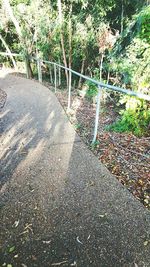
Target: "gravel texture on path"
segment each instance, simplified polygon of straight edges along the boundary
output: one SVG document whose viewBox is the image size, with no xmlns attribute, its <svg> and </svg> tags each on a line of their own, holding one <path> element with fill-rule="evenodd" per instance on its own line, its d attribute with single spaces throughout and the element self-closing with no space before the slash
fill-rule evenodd
<svg viewBox="0 0 150 267">
<path fill-rule="evenodd" d="M 7 100 L 1 112 L 1 136 L 0 145 L 1 167 L 0 171 L 1 183 L 1 212 L 0 216 L 1 226 L 1 249 L 0 266 L 27 267 L 71 266 L 82 267 L 146 267 L 150 266 L 149 244 L 150 224 L 150 214 L 116 179 L 98 160 L 81 140 L 74 130 L 55 95 L 39 83 L 10 75 L 5 75 L 0 81 L 0 86 L 7 94 Z"/>
<path fill-rule="evenodd" d="M 6 91 L 3 91 L 0 87 L 0 109 L 3 108 L 6 101 L 7 95 L 5 92 Z"/>
</svg>

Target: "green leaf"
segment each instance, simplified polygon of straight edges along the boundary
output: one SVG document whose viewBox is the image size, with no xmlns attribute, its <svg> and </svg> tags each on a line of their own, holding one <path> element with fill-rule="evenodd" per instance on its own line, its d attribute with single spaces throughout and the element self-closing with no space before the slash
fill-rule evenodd
<svg viewBox="0 0 150 267">
<path fill-rule="evenodd" d="M 9 248 L 9 251 L 10 253 L 14 251 L 15 250 L 15 246 L 13 246 Z"/>
</svg>

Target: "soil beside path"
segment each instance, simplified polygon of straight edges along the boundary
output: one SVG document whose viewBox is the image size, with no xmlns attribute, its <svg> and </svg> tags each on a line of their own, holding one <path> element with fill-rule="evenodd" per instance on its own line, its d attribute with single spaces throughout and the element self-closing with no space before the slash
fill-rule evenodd
<svg viewBox="0 0 150 267">
<path fill-rule="evenodd" d="M 1 223 L 1 258 L 0 266 L 27 267 L 71 266 L 84 267 L 108 267 L 112 266 L 119 267 L 150 267 L 150 258 L 149 254 L 150 244 L 150 214 L 116 179 L 98 160 L 80 139 L 74 130 L 57 99 L 47 88 L 36 82 L 9 75 L 0 78 L 0 88 L 7 93 L 7 99 L 4 107 L 1 111 L 1 124 L 0 128 L 1 134 L 0 148 L 1 158 L 1 213 L 0 217 Z"/>
<path fill-rule="evenodd" d="M 92 147 L 91 143 L 93 136 L 93 132 L 95 119 L 96 105 L 86 98 L 82 96 L 82 90 L 73 90 L 71 98 L 72 99 L 69 119 L 76 129 L 77 132 L 83 140 L 97 157 L 122 184 L 147 208 L 150 210 L 150 143 L 150 139 L 149 132 L 147 132 L 147 136 L 144 136 L 140 138 L 136 136 L 131 133 L 126 132 L 122 133 L 111 131 L 106 130 L 112 123 L 116 121 L 116 117 L 118 116 L 118 111 L 116 111 L 116 104 L 112 98 L 105 102 L 101 104 L 100 114 L 99 119 L 99 124 L 97 138 L 96 142 Z M 68 98 L 66 90 L 62 90 L 60 87 L 59 91 L 57 88 L 57 97 L 66 111 L 68 103 L 67 102 Z"/>
</svg>

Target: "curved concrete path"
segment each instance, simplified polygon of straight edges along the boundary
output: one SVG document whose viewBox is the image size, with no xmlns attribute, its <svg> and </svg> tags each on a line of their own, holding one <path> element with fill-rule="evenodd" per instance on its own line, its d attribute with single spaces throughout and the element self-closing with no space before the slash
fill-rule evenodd
<svg viewBox="0 0 150 267">
<path fill-rule="evenodd" d="M 149 244 L 150 216 L 149 212 L 136 200 L 132 196 L 109 172 L 88 149 L 81 141 L 73 129 L 56 97 L 46 88 L 36 82 L 16 77 L 12 75 L 7 75 L 0 79 L 0 88 L 7 92 L 7 101 L 1 112 L 1 180 L 2 184 L 1 195 L 1 237 L 2 245 L 1 266 L 5 263 L 20 267 L 32 267 L 36 266 L 43 267 L 55 266 L 100 267 L 146 267 L 150 266 L 150 248 Z"/>
</svg>

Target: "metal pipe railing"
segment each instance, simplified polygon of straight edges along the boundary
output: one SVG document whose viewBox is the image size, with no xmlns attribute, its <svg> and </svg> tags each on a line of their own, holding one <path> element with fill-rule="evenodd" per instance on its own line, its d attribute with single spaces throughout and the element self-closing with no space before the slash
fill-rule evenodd
<svg viewBox="0 0 150 267">
<path fill-rule="evenodd" d="M 64 66 L 57 63 L 52 62 L 43 60 L 43 63 L 52 64 L 53 64 L 63 69 L 67 70 L 76 75 L 83 78 L 84 79 L 90 81 L 98 86 L 103 87 L 101 88 L 105 88 L 109 90 L 120 92 L 126 94 L 130 96 L 134 96 L 142 99 L 150 101 L 150 96 L 148 95 L 147 95 L 140 93 L 136 92 L 126 89 L 111 85 L 100 82 L 94 79 L 79 73 L 75 71 Z M 36 60 L 38 59 L 34 58 L 32 58 Z"/>
<path fill-rule="evenodd" d="M 107 90 L 107 89 L 113 91 L 118 92 L 132 96 L 137 97 L 144 100 L 150 101 L 150 96 L 148 95 L 137 92 L 135 92 L 131 90 L 126 89 L 111 85 L 100 82 L 82 74 L 75 71 L 60 64 L 53 62 L 45 60 L 41 60 L 40 58 L 32 57 L 29 58 L 37 62 L 38 76 L 39 83 L 40 82 L 42 82 L 42 72 L 41 63 L 43 63 L 53 65 L 54 69 L 54 76 L 55 92 L 56 94 L 57 88 L 57 66 L 59 69 L 59 86 L 60 84 L 60 69 L 62 69 L 67 70 L 69 74 L 68 93 L 68 110 L 70 109 L 71 103 L 71 74 L 74 74 L 84 79 L 93 83 L 98 87 L 97 102 L 96 108 L 95 123 L 93 138 L 92 143 L 95 143 L 97 137 L 98 127 L 99 118 L 100 106 L 101 92 L 103 88 Z M 8 55 L 9 57 L 9 53 L 0 52 L 0 55 L 4 55 L 4 56 Z M 22 55 L 18 54 L 12 53 L 13 56 L 19 56 L 23 58 L 24 58 Z"/>
<path fill-rule="evenodd" d="M 89 77 L 79 73 L 75 71 L 60 64 L 54 62 L 43 60 L 43 63 L 54 65 L 55 72 L 56 70 L 56 66 L 63 69 L 68 71 L 69 72 L 69 76 L 68 95 L 68 106 L 67 110 L 71 109 L 70 108 L 71 102 L 71 73 L 72 73 L 80 77 L 93 83 L 98 86 L 97 101 L 96 108 L 95 123 L 93 137 L 92 143 L 95 143 L 97 137 L 99 121 L 100 105 L 101 94 L 102 88 L 114 91 L 116 92 L 116 91 L 121 93 L 126 94 L 130 96 L 134 96 L 145 100 L 150 101 L 150 96 L 140 93 L 129 90 L 111 85 L 105 84 L 101 82 L 95 80 Z M 55 93 L 56 91 L 56 82 L 55 84 Z M 33 57 L 32 59 L 37 60 L 37 59 Z"/>
</svg>

